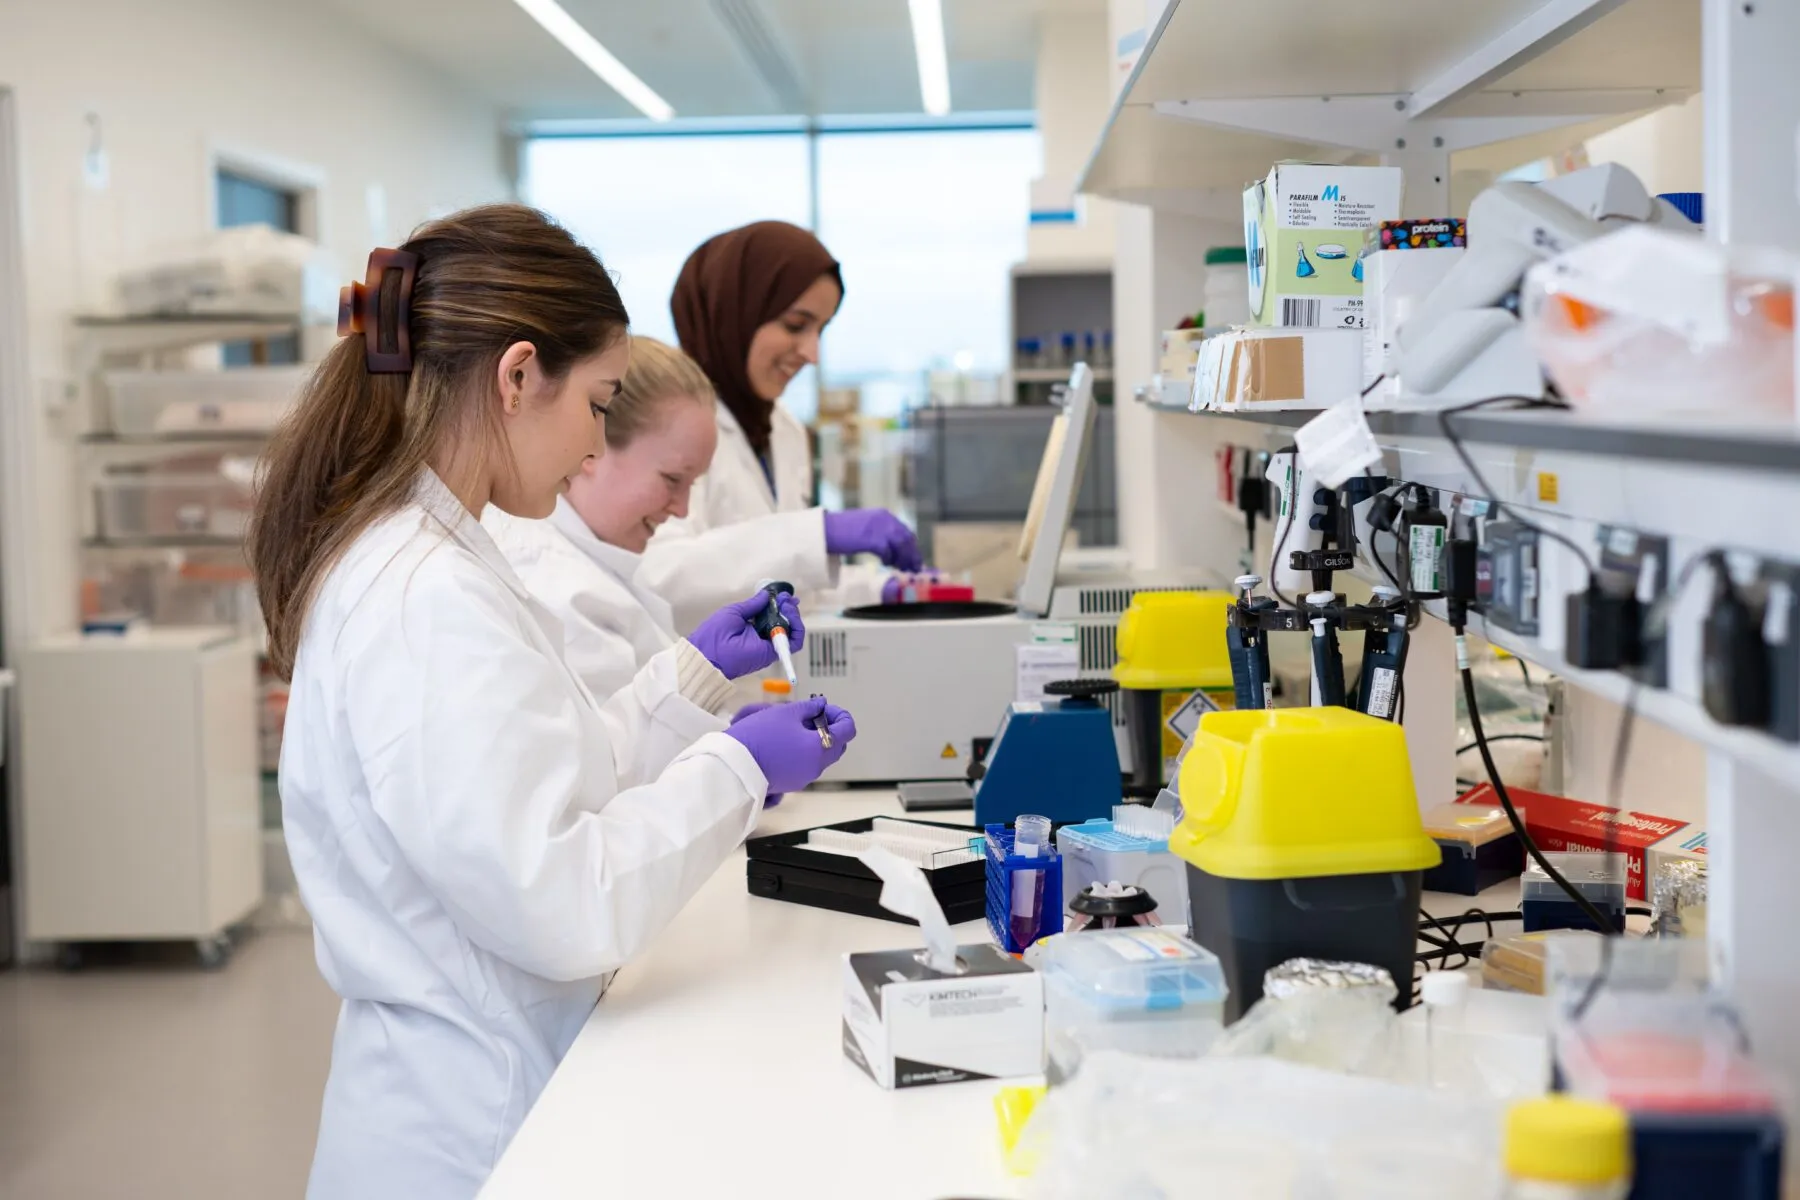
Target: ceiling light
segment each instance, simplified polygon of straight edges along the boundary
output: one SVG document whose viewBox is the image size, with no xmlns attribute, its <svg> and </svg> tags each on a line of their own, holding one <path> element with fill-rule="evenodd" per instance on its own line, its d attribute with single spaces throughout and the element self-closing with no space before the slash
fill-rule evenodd
<svg viewBox="0 0 1800 1200">
<path fill-rule="evenodd" d="M 634 107 L 652 120 L 667 121 L 674 116 L 673 108 L 582 27 L 556 0 L 514 0 L 514 3 L 603 81 Z"/>
<path fill-rule="evenodd" d="M 942 7 L 942 0 L 908 0 L 924 110 L 935 117 L 949 115 L 951 102 Z"/>
</svg>

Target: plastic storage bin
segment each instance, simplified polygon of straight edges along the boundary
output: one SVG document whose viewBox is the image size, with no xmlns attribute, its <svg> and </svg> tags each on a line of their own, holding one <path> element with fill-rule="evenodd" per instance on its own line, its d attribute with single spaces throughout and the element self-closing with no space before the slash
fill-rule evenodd
<svg viewBox="0 0 1800 1200">
<path fill-rule="evenodd" d="M 1210 247 L 1205 254 L 1204 311 L 1205 324 L 1208 328 L 1249 325 L 1251 321 L 1247 259 L 1245 247 Z"/>
<path fill-rule="evenodd" d="M 1424 832 L 1436 842 L 1443 854 L 1443 862 L 1425 873 L 1423 884 L 1425 890 L 1473 896 L 1504 881 L 1518 877 L 1525 867 L 1525 851 L 1502 808 L 1451 803 L 1441 805 L 1423 815 Z"/>
<path fill-rule="evenodd" d="M 1118 818 L 1154 823 L 1160 813 L 1137 806 L 1135 814 L 1122 805 L 1115 808 L 1115 819 L 1093 819 L 1080 824 L 1065 826 L 1056 832 L 1057 847 L 1063 861 L 1063 900 L 1065 909 L 1083 889 L 1097 883 L 1118 883 L 1138 886 L 1156 900 L 1158 919 L 1166 923 L 1183 923 L 1187 918 L 1186 866 L 1169 852 L 1167 836 L 1145 836 L 1119 829 Z"/>
<path fill-rule="evenodd" d="M 1206 1052 L 1222 1031 L 1227 988 L 1218 957 L 1188 939 L 1160 928 L 1125 928 L 1063 935 L 1044 944 L 1039 969 L 1044 978 L 1049 1082 L 1066 1078 L 1087 1052 L 1114 1050 L 1157 1057 L 1198 1057 Z"/>
<path fill-rule="evenodd" d="M 1339 707 L 1216 712 L 1203 717 L 1180 769 L 1183 820 L 1171 838 L 1171 850 L 1188 864 L 1190 937 L 1219 956 L 1230 991 L 1225 1017 L 1232 1021 L 1261 996 L 1267 970 L 1295 958 L 1361 962 L 1385 968 L 1403 991 L 1413 974 L 1422 872 L 1440 863 L 1440 851 L 1422 829 L 1403 730 L 1395 724 Z"/>
<path fill-rule="evenodd" d="M 291 406 L 314 368 L 308 364 L 212 370 L 162 371 L 114 370 L 102 374 L 113 432 L 124 436 L 189 435 L 266 432 L 273 430 Z"/>
<path fill-rule="evenodd" d="M 1627 883 L 1626 856 L 1622 853 L 1611 855 L 1589 852 L 1549 852 L 1544 856 L 1558 872 L 1612 922 L 1615 929 L 1623 928 L 1626 913 Z M 1559 929 L 1594 929 L 1593 922 L 1557 883 L 1532 862 L 1522 874 L 1520 904 L 1525 932 Z"/>
<path fill-rule="evenodd" d="M 125 540 L 201 538 L 240 538 L 244 533 L 253 504 L 250 490 L 218 474 L 143 472 L 109 474 L 94 484 L 98 530 L 102 539 Z"/>
</svg>

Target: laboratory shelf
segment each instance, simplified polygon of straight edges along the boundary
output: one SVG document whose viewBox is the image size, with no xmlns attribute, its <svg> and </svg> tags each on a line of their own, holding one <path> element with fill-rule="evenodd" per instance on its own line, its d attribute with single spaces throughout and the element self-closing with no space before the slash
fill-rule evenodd
<svg viewBox="0 0 1800 1200">
<path fill-rule="evenodd" d="M 1452 150 L 1582 122 L 1602 128 L 1691 95 L 1699 88 L 1701 0 L 1501 0 L 1449 10 L 1430 0 L 1385 0 L 1373 5 L 1319 5 L 1311 0 L 1267 0 L 1248 11 L 1234 0 L 1172 0 L 1152 27 L 1078 183 L 1077 191 L 1206 216 L 1237 217 L 1241 186 L 1284 158 L 1332 162 L 1393 148 L 1409 127 L 1420 133 L 1414 151 L 1459 122 L 1447 148 Z"/>
<path fill-rule="evenodd" d="M 99 355 L 131 355 L 172 351 L 212 343 L 279 337 L 296 331 L 306 324 L 304 317 L 254 314 L 171 314 L 150 316 L 123 316 L 89 315 L 76 317 L 74 323 L 86 350 Z"/>
<path fill-rule="evenodd" d="M 1018 383 L 1064 383 L 1068 381 L 1071 368 L 1065 367 L 1047 367 L 1045 368 L 1017 368 L 1012 371 L 1012 379 Z M 1095 382 L 1104 382 L 1112 380 L 1114 374 L 1110 368 L 1096 368 L 1092 371 Z"/>
<path fill-rule="evenodd" d="M 82 540 L 82 547 L 88 551 L 131 553 L 176 550 L 241 550 L 244 545 L 244 538 L 202 534 L 108 538 L 92 537 Z"/>
</svg>

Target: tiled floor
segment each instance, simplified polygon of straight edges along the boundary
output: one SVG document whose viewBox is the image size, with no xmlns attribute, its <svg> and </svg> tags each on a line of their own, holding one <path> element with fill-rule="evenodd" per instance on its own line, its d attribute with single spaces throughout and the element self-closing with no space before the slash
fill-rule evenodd
<svg viewBox="0 0 1800 1200">
<path fill-rule="evenodd" d="M 304 1192 L 338 1003 L 316 972 L 310 934 L 296 929 L 261 931 L 245 939 L 223 971 L 203 972 L 189 962 L 98 967 L 73 975 L 46 970 L 0 972 L 0 1197 L 11 1200 L 226 1200 L 298 1197 Z"/>
</svg>

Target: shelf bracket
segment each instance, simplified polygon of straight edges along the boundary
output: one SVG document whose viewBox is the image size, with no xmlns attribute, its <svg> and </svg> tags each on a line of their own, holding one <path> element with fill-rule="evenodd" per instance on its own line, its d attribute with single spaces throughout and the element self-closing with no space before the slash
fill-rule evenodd
<svg viewBox="0 0 1800 1200">
<path fill-rule="evenodd" d="M 1625 0 L 1551 0 L 1426 84 L 1413 91 L 1409 110 L 1416 116 L 1425 116 L 1506 76 L 1621 6 Z"/>
</svg>

